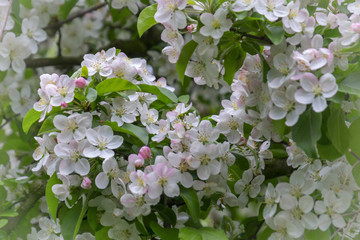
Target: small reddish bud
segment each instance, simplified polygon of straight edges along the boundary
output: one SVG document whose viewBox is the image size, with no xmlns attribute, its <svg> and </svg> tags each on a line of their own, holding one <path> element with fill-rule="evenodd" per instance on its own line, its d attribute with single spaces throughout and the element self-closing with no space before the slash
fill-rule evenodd
<svg viewBox="0 0 360 240">
<path fill-rule="evenodd" d="M 62 102 L 61 105 L 61 109 L 67 108 L 67 103 L 66 102 Z"/>
</svg>

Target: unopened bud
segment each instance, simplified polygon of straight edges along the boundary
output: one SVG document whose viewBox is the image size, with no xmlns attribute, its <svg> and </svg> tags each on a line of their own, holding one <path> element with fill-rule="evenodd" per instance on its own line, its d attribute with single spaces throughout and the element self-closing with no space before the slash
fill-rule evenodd
<svg viewBox="0 0 360 240">
<path fill-rule="evenodd" d="M 86 80 L 82 77 L 79 77 L 79 78 L 75 80 L 75 83 L 76 87 L 80 88 L 81 89 L 85 87 L 87 83 L 86 84 Z"/>
<path fill-rule="evenodd" d="M 359 34 L 360 34 L 360 23 L 354 23 L 351 25 L 351 29 L 355 32 Z"/>
<path fill-rule="evenodd" d="M 197 25 L 196 27 L 196 24 L 191 24 L 187 26 L 187 30 L 189 33 L 193 33 L 196 29 Z"/>
<path fill-rule="evenodd" d="M 91 187 L 91 181 L 88 177 L 84 177 L 82 183 L 81 182 L 81 187 L 84 189 L 90 189 Z"/>
<path fill-rule="evenodd" d="M 150 159 L 151 155 L 151 151 L 149 147 L 148 146 L 143 146 L 139 151 L 139 155 L 144 159 L 146 159 L 144 160 Z"/>
<path fill-rule="evenodd" d="M 66 102 L 62 102 L 61 105 L 61 109 L 67 108 L 67 103 Z"/>
</svg>

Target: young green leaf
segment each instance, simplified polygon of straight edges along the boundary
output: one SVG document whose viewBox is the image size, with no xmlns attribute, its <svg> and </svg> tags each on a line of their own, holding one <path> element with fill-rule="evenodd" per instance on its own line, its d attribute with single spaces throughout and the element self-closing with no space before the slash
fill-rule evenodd
<svg viewBox="0 0 360 240">
<path fill-rule="evenodd" d="M 197 229 L 189 227 L 184 227 L 180 229 L 179 234 L 179 239 L 182 240 L 203 240 L 203 239 L 200 233 Z"/>
<path fill-rule="evenodd" d="M 31 126 L 40 119 L 41 113 L 33 109 L 30 109 L 30 110 L 25 116 L 23 120 L 22 125 L 23 131 L 27 134 Z"/>
<path fill-rule="evenodd" d="M 131 124 L 125 124 L 120 127 L 119 128 L 116 122 L 112 122 L 106 121 L 105 124 L 109 126 L 115 131 L 126 133 L 131 135 L 139 139 L 142 143 L 142 144 L 147 145 L 149 141 L 149 137 L 148 133 L 144 128 Z"/>
<path fill-rule="evenodd" d="M 310 107 L 308 110 L 303 113 L 300 117 L 298 121 L 292 128 L 292 139 L 296 142 L 297 146 L 301 148 L 308 156 L 315 158 L 317 157 L 316 148 L 316 142 L 320 139 L 321 135 L 321 127 L 322 115 L 313 111 Z"/>
<path fill-rule="evenodd" d="M 176 64 L 176 67 L 179 78 L 181 82 L 182 85 L 184 81 L 184 76 L 187 66 L 188 63 L 190 59 L 198 44 L 195 41 L 191 40 L 182 48 L 179 58 Z"/>
<path fill-rule="evenodd" d="M 153 85 L 141 84 L 137 85 L 139 86 L 142 92 L 146 92 L 151 93 L 157 96 L 158 100 L 159 100 L 167 104 L 170 103 L 177 103 L 178 101 L 177 97 L 174 93 L 167 89 L 162 87 L 158 87 Z"/>
<path fill-rule="evenodd" d="M 200 228 L 199 231 L 201 235 L 204 240 L 228 240 L 227 236 L 226 235 L 222 230 L 218 230 L 213 228 L 207 227 L 203 227 L 205 228 Z"/>
<path fill-rule="evenodd" d="M 46 194 L 46 202 L 48 206 L 49 212 L 53 219 L 56 221 L 57 213 L 57 211 L 59 200 L 57 199 L 52 191 L 52 186 L 56 184 L 60 184 L 63 182 L 57 178 L 57 174 L 55 172 L 50 178 L 47 184 L 46 189 L 45 196 Z"/>
<path fill-rule="evenodd" d="M 358 156 L 360 156 L 360 150 L 359 146 L 360 140 L 360 118 L 359 118 L 354 121 L 351 124 L 349 128 L 349 150 L 350 148 L 352 152 Z M 359 161 L 354 155 L 349 152 L 346 153 L 347 160 L 348 160 L 350 164 L 353 164 Z"/>
<path fill-rule="evenodd" d="M 140 37 L 142 36 L 144 32 L 148 30 L 150 28 L 157 23 L 154 18 L 154 16 L 157 10 L 157 4 L 153 4 L 143 9 L 139 15 L 137 22 L 137 28 L 139 36 Z"/>
<path fill-rule="evenodd" d="M 119 78 L 109 78 L 99 83 L 96 87 L 97 94 L 100 96 L 102 96 L 108 93 L 117 92 L 127 90 L 131 90 L 131 89 L 135 90 L 139 90 L 139 87 L 136 85 L 127 80 Z"/>
<path fill-rule="evenodd" d="M 90 103 L 95 101 L 97 98 L 97 92 L 94 88 L 90 88 L 89 87 L 88 92 L 86 96 L 86 98 Z"/>
</svg>

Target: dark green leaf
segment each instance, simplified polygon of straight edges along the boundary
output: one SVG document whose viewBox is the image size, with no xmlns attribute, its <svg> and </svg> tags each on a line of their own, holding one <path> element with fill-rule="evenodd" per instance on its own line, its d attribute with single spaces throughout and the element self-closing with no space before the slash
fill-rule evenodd
<svg viewBox="0 0 360 240">
<path fill-rule="evenodd" d="M 82 202 L 80 199 L 77 204 L 67 211 L 64 215 L 62 219 L 60 219 L 61 227 L 61 233 L 64 238 L 64 240 L 71 240 L 75 239 L 74 235 L 79 217 L 81 217 L 82 207 Z"/>
<path fill-rule="evenodd" d="M 317 158 L 316 147 L 316 142 L 320 139 L 321 135 L 321 127 L 322 115 L 313 111 L 310 107 L 308 110 L 303 113 L 300 117 L 298 121 L 292 128 L 292 139 L 296 142 L 297 146 L 301 148 L 307 155 L 313 158 Z"/>
<path fill-rule="evenodd" d="M 31 109 L 25 116 L 23 120 L 22 127 L 23 127 L 23 131 L 27 134 L 30 128 L 34 123 L 40 119 L 41 113 L 33 109 Z"/>
<path fill-rule="evenodd" d="M 282 42 L 282 41 L 284 37 L 284 31 L 282 27 L 278 26 L 268 26 L 264 28 L 264 31 L 267 37 L 272 41 L 274 45 L 277 45 Z"/>
<path fill-rule="evenodd" d="M 198 197 L 194 189 L 190 188 L 189 189 L 187 188 L 181 187 L 180 195 L 183 199 L 185 202 L 190 215 L 195 223 L 199 221 L 200 211 L 200 206 Z"/>
<path fill-rule="evenodd" d="M 14 217 L 19 215 L 18 212 L 17 212 L 13 210 L 10 209 L 6 210 L 2 212 L 0 212 L 0 217 Z"/>
<path fill-rule="evenodd" d="M 184 75 L 188 64 L 190 59 L 198 44 L 194 41 L 192 40 L 185 44 L 181 51 L 179 58 L 176 64 L 176 67 L 177 71 L 181 84 L 183 84 L 184 80 Z"/>
<path fill-rule="evenodd" d="M 327 136 L 332 143 L 333 145 L 339 153 L 345 154 L 345 152 L 347 152 L 349 144 L 349 131 L 345 123 L 345 118 L 344 113 L 340 108 L 336 109 L 332 107 L 330 109 L 330 115 L 327 122 Z"/>
<path fill-rule="evenodd" d="M 5 78 L 7 74 L 7 71 L 0 71 L 0 82 L 2 82 Z"/>
<path fill-rule="evenodd" d="M 154 18 L 154 16 L 157 10 L 157 4 L 153 4 L 143 9 L 139 15 L 137 22 L 137 28 L 139 36 L 140 37 L 142 36 L 144 32 L 148 30 L 150 28 L 157 23 Z"/>
<path fill-rule="evenodd" d="M 151 228 L 157 236 L 158 236 L 163 240 L 171 240 L 178 239 L 178 236 L 179 230 L 174 228 L 164 228 L 160 226 L 157 222 L 150 222 L 150 226 Z"/>
<path fill-rule="evenodd" d="M 329 29 L 324 32 L 324 37 L 329 38 L 337 38 L 342 36 L 341 33 L 340 33 L 338 28 L 334 28 L 336 29 Z"/>
<path fill-rule="evenodd" d="M 133 89 L 134 90 L 139 90 L 138 86 L 134 84 L 127 80 L 119 78 L 109 78 L 111 79 L 107 79 L 101 82 L 96 86 L 96 90 L 99 96 L 100 95 L 101 96 L 106 94 L 109 93 L 116 92 Z"/>
<path fill-rule="evenodd" d="M 176 215 L 172 209 L 163 205 L 157 205 L 155 208 L 156 210 L 159 214 L 162 219 L 163 217 L 163 222 L 170 225 L 175 226 L 177 221 Z"/>
<path fill-rule="evenodd" d="M 360 117 L 353 122 L 351 124 L 349 128 L 349 147 L 353 153 L 357 155 L 358 156 L 360 156 L 360 150 L 359 146 L 360 140 Z M 348 160 L 350 164 L 354 164 L 355 163 L 359 160 L 349 152 L 346 153 L 347 160 Z"/>
<path fill-rule="evenodd" d="M 66 19 L 70 12 L 76 4 L 79 1 L 77 0 L 65 0 L 65 3 L 60 6 L 59 12 L 59 16 L 60 16 L 62 20 L 66 20 Z"/>
<path fill-rule="evenodd" d="M 178 101 L 178 100 L 175 94 L 169 90 L 165 88 L 152 85 L 142 84 L 137 85 L 139 86 L 142 92 L 146 92 L 151 93 L 157 96 L 158 100 L 159 100 L 167 104 L 170 103 L 177 103 Z"/>
<path fill-rule="evenodd" d="M 235 46 L 228 51 L 224 58 L 224 66 L 225 70 L 224 79 L 229 85 L 230 86 L 232 84 L 235 73 L 239 70 L 241 66 L 242 66 L 246 56 L 246 53 L 242 50 L 240 46 Z"/>
<path fill-rule="evenodd" d="M 58 179 L 56 173 L 54 173 L 49 180 L 46 187 L 46 193 L 45 191 L 46 197 L 46 201 L 48 206 L 49 212 L 53 219 L 56 221 L 57 213 L 57 211 L 59 200 L 57 199 L 52 191 L 52 186 L 56 184 L 61 184 L 62 182 L 62 181 Z"/>
</svg>

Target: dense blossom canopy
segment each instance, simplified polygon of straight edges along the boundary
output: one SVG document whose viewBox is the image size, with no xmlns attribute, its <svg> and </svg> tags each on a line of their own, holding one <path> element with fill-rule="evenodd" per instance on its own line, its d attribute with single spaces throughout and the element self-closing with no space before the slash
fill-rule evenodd
<svg viewBox="0 0 360 240">
<path fill-rule="evenodd" d="M 360 0 L 305 0 L 111 0 L 0 0 L 0 92 L 2 120 L 0 154 L 5 156 L 0 161 L 0 239 L 73 239 L 77 240 L 124 239 L 358 239 L 360 231 L 360 137 L 360 79 Z"/>
</svg>

